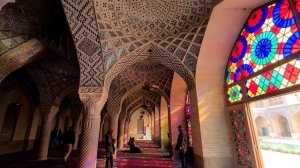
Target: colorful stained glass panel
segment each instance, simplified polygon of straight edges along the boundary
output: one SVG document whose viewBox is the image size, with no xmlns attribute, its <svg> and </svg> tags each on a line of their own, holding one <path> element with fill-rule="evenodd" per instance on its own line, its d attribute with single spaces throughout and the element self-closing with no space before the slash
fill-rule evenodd
<svg viewBox="0 0 300 168">
<path fill-rule="evenodd" d="M 264 6 L 253 11 L 246 22 L 231 52 L 226 71 L 226 84 L 229 85 L 262 69 L 299 51 L 300 51 L 300 36 L 293 13 L 288 0 L 279 0 L 268 6 Z M 300 17 L 300 2 L 295 0 L 296 7 L 299 12 Z"/>
<path fill-rule="evenodd" d="M 231 103 L 237 102 L 242 100 L 243 96 L 242 98 L 242 94 L 241 87 L 238 85 L 236 85 L 232 87 L 227 90 L 228 101 Z"/>
<path fill-rule="evenodd" d="M 273 92 L 274 91 L 290 87 L 291 86 L 296 85 L 300 83 L 300 60 L 296 59 L 271 70 L 266 72 L 251 79 L 247 81 L 246 86 L 247 93 L 249 97 L 253 97 Z"/>
</svg>

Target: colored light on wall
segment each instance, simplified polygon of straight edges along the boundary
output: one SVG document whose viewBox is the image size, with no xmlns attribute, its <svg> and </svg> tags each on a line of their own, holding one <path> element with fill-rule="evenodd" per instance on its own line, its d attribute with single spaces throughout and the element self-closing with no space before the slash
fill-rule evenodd
<svg viewBox="0 0 300 168">
<path fill-rule="evenodd" d="M 187 92 L 186 101 L 186 114 L 187 126 L 187 130 L 189 145 L 190 146 L 192 147 L 193 142 L 192 141 L 192 133 L 191 118 L 191 113 L 190 98 L 190 94 L 191 93 Z"/>
</svg>

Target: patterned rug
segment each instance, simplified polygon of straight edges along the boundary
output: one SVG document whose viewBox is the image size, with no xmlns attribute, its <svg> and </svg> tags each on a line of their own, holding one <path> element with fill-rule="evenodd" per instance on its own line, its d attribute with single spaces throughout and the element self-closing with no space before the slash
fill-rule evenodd
<svg viewBox="0 0 300 168">
<path fill-rule="evenodd" d="M 150 141 L 136 141 L 136 145 L 142 149 L 142 153 L 129 153 L 128 146 L 125 145 L 123 150 L 117 151 L 117 159 L 114 160 L 114 166 L 118 168 L 179 168 L 179 166 L 170 158 L 168 153 L 162 151 L 159 146 L 155 144 Z M 64 163 L 63 157 L 65 151 L 57 149 L 58 150 L 49 150 L 49 159 L 44 161 L 39 161 L 35 160 L 36 156 L 36 152 L 31 151 L 29 152 L 23 152 L 6 155 L 0 155 L 0 167 L 11 168 L 76 168 L 77 163 L 79 155 L 79 151 L 73 151 L 67 163 Z M 105 168 L 105 149 L 102 143 L 98 151 L 97 168 Z"/>
</svg>

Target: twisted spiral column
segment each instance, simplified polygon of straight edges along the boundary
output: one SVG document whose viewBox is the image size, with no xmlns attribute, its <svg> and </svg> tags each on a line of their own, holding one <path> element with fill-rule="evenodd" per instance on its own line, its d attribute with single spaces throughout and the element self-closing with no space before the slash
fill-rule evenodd
<svg viewBox="0 0 300 168">
<path fill-rule="evenodd" d="M 82 135 L 82 142 L 80 154 L 79 168 L 96 168 L 97 159 L 98 143 L 99 134 L 100 122 L 100 114 L 99 116 L 91 115 L 86 115 L 83 122 Z"/>
<path fill-rule="evenodd" d="M 78 167 L 81 168 L 96 168 L 97 161 L 98 143 L 101 116 L 100 114 L 103 107 L 107 99 L 108 95 L 107 90 L 101 87 L 89 87 L 79 86 L 79 95 L 84 107 L 84 112 L 82 128 L 82 142 L 80 152 L 79 162 Z"/>
</svg>

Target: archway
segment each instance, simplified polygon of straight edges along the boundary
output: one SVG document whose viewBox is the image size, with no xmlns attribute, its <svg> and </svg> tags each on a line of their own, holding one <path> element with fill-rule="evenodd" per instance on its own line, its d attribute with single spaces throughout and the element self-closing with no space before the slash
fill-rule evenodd
<svg viewBox="0 0 300 168">
<path fill-rule="evenodd" d="M 147 133 L 147 128 L 149 128 L 150 120 L 148 112 L 145 112 L 145 109 L 141 109 L 143 108 L 137 110 L 130 115 L 129 132 L 129 136 L 134 137 L 136 138 L 134 139 L 148 139 L 148 137 L 146 137 Z"/>
<path fill-rule="evenodd" d="M 257 130 L 258 136 L 269 136 L 269 130 L 267 120 L 261 116 L 258 116 L 255 120 Z"/>
<path fill-rule="evenodd" d="M 287 118 L 279 114 L 272 116 L 271 122 L 273 129 L 274 134 L 275 132 L 276 137 L 291 137 L 291 132 L 288 120 L 287 119 Z"/>
</svg>

